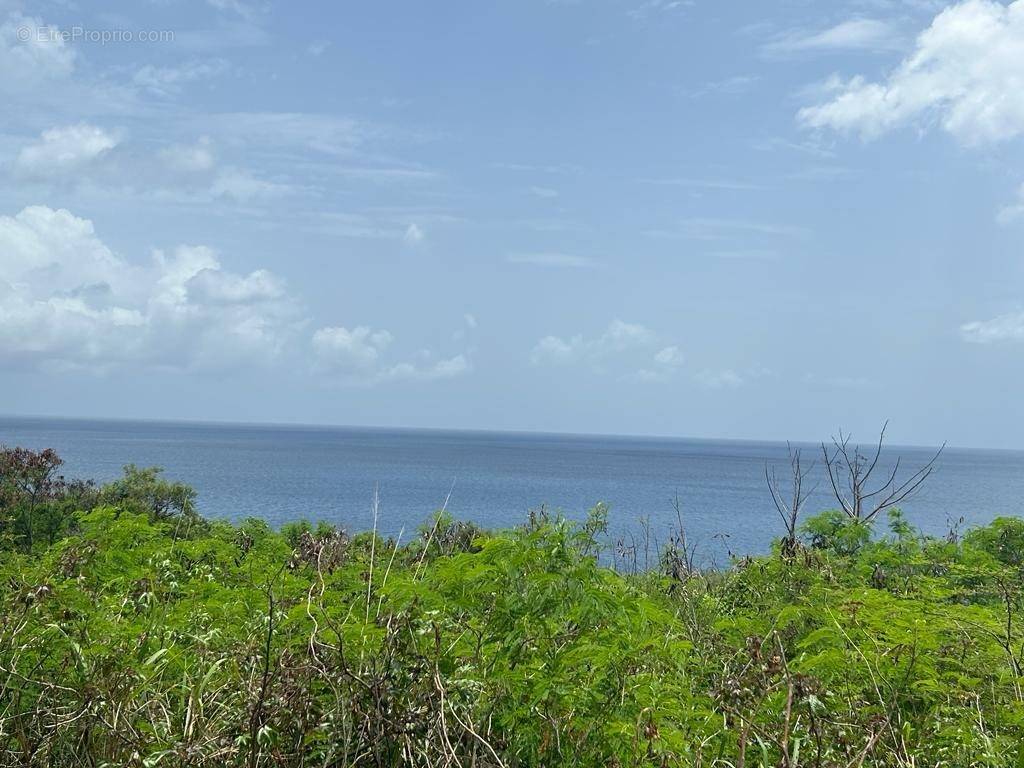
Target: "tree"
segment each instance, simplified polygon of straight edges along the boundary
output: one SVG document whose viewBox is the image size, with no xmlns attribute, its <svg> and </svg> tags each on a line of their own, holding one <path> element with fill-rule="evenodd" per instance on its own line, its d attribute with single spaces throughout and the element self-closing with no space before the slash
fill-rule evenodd
<svg viewBox="0 0 1024 768">
<path fill-rule="evenodd" d="M 832 437 L 834 449 L 830 450 L 825 443 L 820 444 L 834 496 L 847 516 L 860 522 L 870 522 L 883 510 L 897 505 L 917 492 L 933 471 L 935 464 L 945 447 L 945 442 L 926 464 L 901 482 L 896 481 L 902 461 L 899 456 L 885 482 L 871 489 L 870 482 L 872 475 L 879 464 L 888 420 L 882 427 L 873 456 L 863 454 L 859 445 L 850 446 L 851 435 L 839 431 L 838 437 Z"/>
<path fill-rule="evenodd" d="M 186 484 L 167 480 L 161 476 L 162 468 L 158 467 L 140 468 L 133 464 L 129 464 L 124 467 L 124 477 L 103 486 L 100 491 L 100 501 L 134 512 L 148 514 L 153 521 L 179 516 L 194 518 L 198 517 L 195 507 L 196 491 Z"/>
<path fill-rule="evenodd" d="M 814 468 L 815 462 L 811 462 L 810 466 L 803 468 L 800 449 L 794 449 L 787 441 L 787 449 L 790 468 L 791 485 L 788 493 L 784 492 L 775 468 L 765 464 L 765 479 L 774 504 L 786 528 L 786 534 L 782 540 L 782 551 L 785 556 L 790 557 L 796 552 L 798 520 L 803 505 L 816 488 L 816 484 L 808 490 L 805 485 L 806 478 Z"/>
<path fill-rule="evenodd" d="M 52 543 L 54 529 L 63 526 L 63 510 L 53 510 L 52 504 L 67 494 L 70 486 L 63 476 L 57 473 L 64 462 L 53 449 L 46 449 L 38 452 L 23 448 L 0 448 L 0 528 L 5 539 L 30 551 L 37 537 L 37 530 L 42 523 Z"/>
</svg>

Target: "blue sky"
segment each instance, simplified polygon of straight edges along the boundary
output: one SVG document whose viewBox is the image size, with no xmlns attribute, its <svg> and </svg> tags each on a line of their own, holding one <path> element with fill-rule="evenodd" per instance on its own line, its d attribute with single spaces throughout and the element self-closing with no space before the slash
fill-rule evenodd
<svg viewBox="0 0 1024 768">
<path fill-rule="evenodd" d="M 1024 0 L 712 3 L 656 0 L 275 4 L 244 0 L 161 0 L 86 4 L 0 2 L 0 412 L 766 438 L 817 439 L 841 426 L 864 436 L 889 417 L 896 442 L 1024 447 L 1019 392 L 1024 373 Z"/>
</svg>

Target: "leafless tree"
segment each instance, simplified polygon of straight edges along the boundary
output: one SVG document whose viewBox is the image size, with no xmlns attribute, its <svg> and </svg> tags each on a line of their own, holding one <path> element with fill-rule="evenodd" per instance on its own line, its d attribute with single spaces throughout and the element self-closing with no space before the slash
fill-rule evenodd
<svg viewBox="0 0 1024 768">
<path fill-rule="evenodd" d="M 660 558 L 662 572 L 674 582 L 683 583 L 696 573 L 695 560 L 696 544 L 688 541 L 683 518 L 681 503 L 677 492 L 672 502 L 677 522 L 677 527 L 670 531 L 667 545 L 661 552 Z"/>
<path fill-rule="evenodd" d="M 885 482 L 872 488 L 870 480 L 879 463 L 888 421 L 881 428 L 877 445 L 872 456 L 862 453 L 859 445 L 850 445 L 851 436 L 840 431 L 838 437 L 832 437 L 833 449 L 822 443 L 821 447 L 833 493 L 845 513 L 852 519 L 869 522 L 882 511 L 897 505 L 912 496 L 919 490 L 935 468 L 935 464 L 945 447 L 945 442 L 926 464 L 902 481 L 897 480 L 901 465 L 899 456 Z"/>
<path fill-rule="evenodd" d="M 788 492 L 784 491 L 775 467 L 765 463 L 765 479 L 774 504 L 785 526 L 786 534 L 782 540 L 782 551 L 785 556 L 791 556 L 795 552 L 797 540 L 796 531 L 801 510 L 808 497 L 815 491 L 817 483 L 808 490 L 804 484 L 807 477 L 814 468 L 815 462 L 804 468 L 800 449 L 795 449 L 787 442 L 788 457 L 791 473 L 791 485 Z"/>
</svg>

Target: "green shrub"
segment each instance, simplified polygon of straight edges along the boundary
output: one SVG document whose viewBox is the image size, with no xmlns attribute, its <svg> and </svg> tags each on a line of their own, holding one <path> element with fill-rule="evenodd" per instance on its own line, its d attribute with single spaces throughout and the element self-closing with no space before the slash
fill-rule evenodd
<svg viewBox="0 0 1024 768">
<path fill-rule="evenodd" d="M 832 551 L 838 554 L 847 556 L 855 554 L 868 543 L 871 537 L 872 529 L 871 523 L 849 517 L 846 513 L 836 510 L 830 510 L 807 519 L 800 529 L 812 548 Z"/>
<path fill-rule="evenodd" d="M 989 554 L 1001 562 L 1008 565 L 1017 566 L 1024 564 L 1024 520 L 1018 518 L 998 517 L 990 525 L 970 531 L 965 535 L 965 543 Z"/>
</svg>

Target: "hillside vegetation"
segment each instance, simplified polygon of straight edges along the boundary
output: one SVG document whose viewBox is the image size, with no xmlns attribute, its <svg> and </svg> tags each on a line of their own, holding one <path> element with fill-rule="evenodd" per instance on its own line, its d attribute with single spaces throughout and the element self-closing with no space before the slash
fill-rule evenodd
<svg viewBox="0 0 1024 768">
<path fill-rule="evenodd" d="M 606 542 L 607 509 L 600 504 L 580 523 L 538 512 L 508 531 L 483 531 L 439 513 L 408 543 L 297 522 L 275 532 L 254 518 L 235 525 L 198 516 L 191 489 L 131 466 L 122 480 L 102 487 L 62 480 L 54 453 L 0 452 L 0 766 L 786 766 L 1024 766 L 1023 624 L 1024 521 L 1012 518 L 941 539 L 922 536 L 894 509 L 859 518 L 840 508 L 786 528 L 772 554 L 738 560 L 724 571 L 694 569 L 682 530 L 676 532 L 647 571 Z"/>
</svg>

